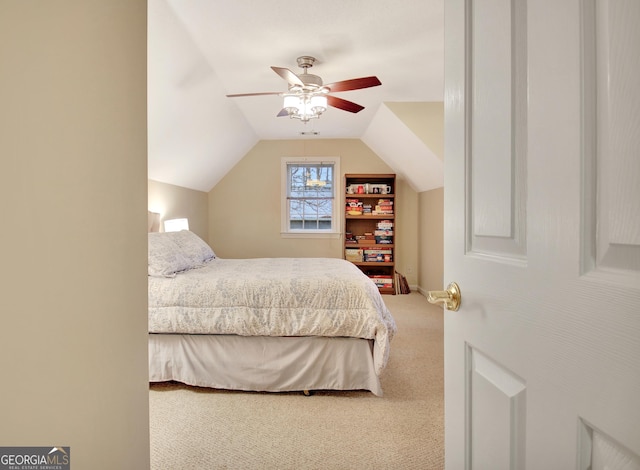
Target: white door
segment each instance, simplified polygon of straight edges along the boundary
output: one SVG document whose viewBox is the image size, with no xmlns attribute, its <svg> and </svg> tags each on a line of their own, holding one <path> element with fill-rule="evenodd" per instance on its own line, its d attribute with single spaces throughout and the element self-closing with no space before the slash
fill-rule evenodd
<svg viewBox="0 0 640 470">
<path fill-rule="evenodd" d="M 640 469 L 640 0 L 445 0 L 445 282 L 457 281 L 463 299 L 459 311 L 445 311 L 445 444 L 447 469 L 527 469 L 531 470 L 578 469 Z"/>
</svg>

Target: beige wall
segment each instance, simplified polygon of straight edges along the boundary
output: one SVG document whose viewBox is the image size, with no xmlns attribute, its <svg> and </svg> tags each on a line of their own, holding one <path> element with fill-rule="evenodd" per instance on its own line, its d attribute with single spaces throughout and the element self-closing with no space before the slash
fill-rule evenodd
<svg viewBox="0 0 640 470">
<path fill-rule="evenodd" d="M 281 185 L 281 156 L 340 156 L 341 188 L 344 173 L 390 173 L 394 172 L 359 139 L 323 139 L 318 140 L 295 140 L 261 141 L 209 192 L 209 242 L 219 257 L 234 258 L 271 257 L 343 257 L 343 239 L 293 239 L 280 237 Z M 417 268 L 417 194 L 406 182 L 398 178 L 398 212 L 397 231 L 399 235 L 396 257 L 397 269 L 402 272 L 411 264 L 413 268 L 414 284 L 417 280 L 415 272 Z"/>
<path fill-rule="evenodd" d="M 0 253 L 3 265 L 2 278 L 0 345 L 0 446 L 71 446 L 71 468 L 84 469 L 149 469 L 146 235 L 146 1 L 138 0 L 85 1 L 79 0 L 38 1 L 4 0 L 0 4 L 0 101 L 3 107 L 0 116 L 0 200 L 3 226 Z"/>
<path fill-rule="evenodd" d="M 398 229 L 396 240 L 397 246 L 395 251 L 396 259 L 396 270 L 404 276 L 411 287 L 417 286 L 419 266 L 419 254 L 418 250 L 419 246 L 419 232 L 418 193 L 411 188 L 407 183 L 398 187 L 397 196 L 400 208 L 396 216 L 396 222 Z"/>
<path fill-rule="evenodd" d="M 429 191 L 422 192 L 417 195 L 417 230 L 419 239 L 417 253 L 417 285 L 419 291 L 442 290 L 443 262 L 443 187 Z M 389 102 L 385 103 L 429 148 L 439 159 L 444 160 L 444 102 Z M 411 270 L 408 264 L 406 270 Z M 414 284 L 408 277 L 410 284 Z"/>
<path fill-rule="evenodd" d="M 163 224 L 164 220 L 176 218 L 187 218 L 189 221 L 189 229 L 207 241 L 209 228 L 208 219 L 208 193 L 165 183 L 149 180 L 148 183 L 148 207 L 151 211 L 161 213 L 160 231 L 163 231 Z"/>
<path fill-rule="evenodd" d="M 444 159 L 444 102 L 385 102 L 388 108 L 406 125 L 411 129 L 440 160 Z"/>
<path fill-rule="evenodd" d="M 419 193 L 419 258 L 420 262 L 418 283 L 420 291 L 424 293 L 429 290 L 442 290 L 444 285 L 443 275 L 444 253 L 443 255 L 444 233 L 444 188 L 439 188 Z"/>
<path fill-rule="evenodd" d="M 425 293 L 430 290 L 444 290 L 443 278 L 444 260 L 444 188 L 439 188 L 419 193 L 419 258 L 420 262 L 418 286 L 420 291 Z M 423 119 L 419 121 L 411 119 L 407 121 L 413 130 L 439 158 L 444 161 L 444 102 L 439 102 L 418 103 L 419 115 Z M 396 108 L 396 112 L 400 112 L 402 108 L 400 104 L 396 103 L 399 107 Z M 423 124 L 418 126 L 418 122 Z"/>
</svg>

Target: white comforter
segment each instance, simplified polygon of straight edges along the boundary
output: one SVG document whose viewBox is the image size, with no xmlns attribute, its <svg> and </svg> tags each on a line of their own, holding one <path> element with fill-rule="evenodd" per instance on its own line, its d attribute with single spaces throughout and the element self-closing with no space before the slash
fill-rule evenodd
<svg viewBox="0 0 640 470">
<path fill-rule="evenodd" d="M 174 278 L 149 277 L 149 333 L 232 334 L 247 336 L 317 336 L 366 338 L 375 340 L 374 362 L 378 376 L 388 361 L 390 341 L 396 331 L 396 325 L 377 288 L 358 268 L 345 260 L 328 258 L 289 258 L 223 259 L 217 258 L 203 267 L 179 274 Z"/>
</svg>

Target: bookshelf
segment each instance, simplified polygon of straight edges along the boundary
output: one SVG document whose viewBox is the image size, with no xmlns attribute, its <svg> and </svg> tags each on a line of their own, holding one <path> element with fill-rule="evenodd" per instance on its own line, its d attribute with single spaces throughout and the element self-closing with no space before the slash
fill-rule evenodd
<svg viewBox="0 0 640 470">
<path fill-rule="evenodd" d="M 345 202 L 344 225 L 345 229 L 344 252 L 344 258 L 354 264 L 375 282 L 382 294 L 395 294 L 395 250 L 396 230 L 395 221 L 397 213 L 396 200 L 396 179 L 395 174 L 345 174 Z"/>
</svg>

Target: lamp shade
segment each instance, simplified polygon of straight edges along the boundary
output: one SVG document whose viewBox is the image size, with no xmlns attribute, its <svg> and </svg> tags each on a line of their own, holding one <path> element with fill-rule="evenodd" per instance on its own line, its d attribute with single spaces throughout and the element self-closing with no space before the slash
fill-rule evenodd
<svg viewBox="0 0 640 470">
<path fill-rule="evenodd" d="M 284 95 L 284 103 L 283 107 L 291 114 L 298 114 L 300 107 L 300 97 L 296 95 Z"/>
<path fill-rule="evenodd" d="M 159 213 L 148 211 L 148 232 L 159 232 L 160 230 L 160 213 Z"/>
<path fill-rule="evenodd" d="M 326 110 L 327 106 L 327 97 L 323 95 L 315 95 L 311 97 L 310 104 L 311 111 L 315 114 L 321 114 Z"/>
<path fill-rule="evenodd" d="M 188 218 L 177 218 L 175 219 L 164 220 L 164 232 L 174 232 L 184 230 L 189 230 Z"/>
</svg>

